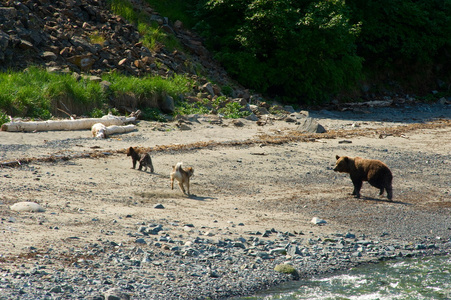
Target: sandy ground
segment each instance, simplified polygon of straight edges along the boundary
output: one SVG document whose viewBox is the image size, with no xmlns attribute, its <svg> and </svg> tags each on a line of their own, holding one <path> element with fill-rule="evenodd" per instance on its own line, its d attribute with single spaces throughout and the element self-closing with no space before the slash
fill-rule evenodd
<svg viewBox="0 0 451 300">
<path fill-rule="evenodd" d="M 177 222 L 181 224 L 191 224 L 208 232 L 235 235 L 244 235 L 273 228 L 279 231 L 309 234 L 318 234 L 352 232 L 396 239 L 415 239 L 430 235 L 448 239 L 451 235 L 451 126 L 448 110 L 437 117 L 420 118 L 416 115 L 407 116 L 401 121 L 395 122 L 370 114 L 351 119 L 336 112 L 315 112 L 311 113 L 328 131 L 328 135 L 294 134 L 297 124 L 274 120 L 263 126 L 243 119 L 244 127 L 236 127 L 228 119 L 221 125 L 211 124 L 206 118 L 190 124 L 191 130 L 181 131 L 172 123 L 162 125 L 150 122 L 139 122 L 136 131 L 102 140 L 92 138 L 89 131 L 18 133 L 0 131 L 1 150 L 0 161 L 5 162 L 28 158 L 56 157 L 55 161 L 35 160 L 14 168 L 0 167 L 0 246 L 3 258 L 13 257 L 26 252 L 29 247 L 69 245 L 78 248 L 106 236 L 128 245 L 135 239 L 126 234 L 135 230 L 139 222 Z M 378 196 L 378 190 L 364 183 L 360 200 L 349 195 L 353 186 L 348 175 L 332 172 L 336 154 L 378 159 L 387 163 L 394 175 L 394 202 Z M 178 162 L 196 169 L 191 181 L 191 196 L 184 196 L 177 187 L 171 190 L 169 178 L 170 168 Z M 155 173 L 133 170 L 131 160 L 123 151 L 130 146 L 150 148 Z M 15 212 L 9 209 L 11 205 L 21 201 L 35 201 L 47 209 L 42 213 Z M 96 157 L 60 159 L 92 152 L 101 154 Z M 312 217 L 318 217 L 327 221 L 327 226 L 318 226 L 311 223 Z M 153 208 L 160 202 L 165 209 Z"/>
</svg>

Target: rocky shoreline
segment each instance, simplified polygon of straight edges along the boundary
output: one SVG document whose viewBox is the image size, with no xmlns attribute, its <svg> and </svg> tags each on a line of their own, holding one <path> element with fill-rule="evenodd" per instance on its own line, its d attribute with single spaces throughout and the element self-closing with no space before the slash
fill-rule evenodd
<svg viewBox="0 0 451 300">
<path fill-rule="evenodd" d="M 274 272 L 275 265 L 287 263 L 293 266 L 301 277 L 347 269 L 363 263 L 370 263 L 395 258 L 450 254 L 451 242 L 430 237 L 423 237 L 422 242 L 393 241 L 380 237 L 358 236 L 348 233 L 319 236 L 311 234 L 299 234 L 268 229 L 264 232 L 251 232 L 245 237 L 237 237 L 230 232 L 215 234 L 208 228 L 197 228 L 192 225 L 167 220 L 157 223 L 138 222 L 134 231 L 127 234 L 135 239 L 134 244 L 125 244 L 106 238 L 74 249 L 68 239 L 65 249 L 49 247 L 30 247 L 26 253 L 14 258 L 8 257 L 8 266 L 1 266 L 0 299 L 209 299 L 220 299 L 251 294 L 258 291 L 298 277 Z M 191 233 L 189 238 L 171 232 L 180 228 Z M 76 235 L 69 240 L 78 240 Z"/>
</svg>

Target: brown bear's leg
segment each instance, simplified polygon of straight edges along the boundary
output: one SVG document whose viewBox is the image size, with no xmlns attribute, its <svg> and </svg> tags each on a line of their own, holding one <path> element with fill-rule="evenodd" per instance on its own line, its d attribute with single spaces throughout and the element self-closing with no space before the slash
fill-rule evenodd
<svg viewBox="0 0 451 300">
<path fill-rule="evenodd" d="M 137 168 L 136 167 L 137 160 L 135 159 L 133 159 L 133 169 Z"/>
<path fill-rule="evenodd" d="M 387 198 L 390 200 L 392 200 L 392 188 L 391 186 L 387 188 L 386 187 L 387 194 Z"/>
<path fill-rule="evenodd" d="M 154 173 L 154 169 L 153 164 L 151 159 L 149 160 L 150 162 L 150 169 L 151 173 Z"/>
<path fill-rule="evenodd" d="M 354 185 L 354 190 L 352 194 L 353 195 L 355 195 L 355 198 L 360 198 L 360 192 L 362 185 L 362 180 L 357 179 L 353 178 L 355 179 L 352 179 L 352 181 Z"/>
</svg>

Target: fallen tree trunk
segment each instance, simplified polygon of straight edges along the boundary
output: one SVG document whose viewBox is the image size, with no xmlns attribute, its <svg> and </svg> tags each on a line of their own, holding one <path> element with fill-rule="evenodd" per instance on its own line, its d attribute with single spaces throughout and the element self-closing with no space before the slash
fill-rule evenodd
<svg viewBox="0 0 451 300">
<path fill-rule="evenodd" d="M 108 115 L 101 118 L 90 118 L 70 120 L 57 120 L 39 121 L 21 122 L 23 121 L 15 122 L 11 122 L 3 124 L 1 128 L 2 131 L 17 132 L 51 131 L 65 130 L 67 131 L 76 130 L 91 129 L 92 125 L 97 123 L 101 123 L 106 126 L 117 125 L 121 125 L 132 122 L 136 121 L 136 117 L 128 117 L 130 118 Z"/>
<path fill-rule="evenodd" d="M 114 134 L 131 132 L 131 131 L 135 130 L 135 125 L 131 124 L 129 125 L 122 126 L 112 125 L 107 127 L 105 133 L 108 135 Z"/>
<path fill-rule="evenodd" d="M 135 125 L 132 124 L 123 126 L 116 125 L 112 125 L 107 127 L 103 124 L 99 123 L 97 123 L 92 126 L 91 130 L 93 137 L 100 138 L 106 138 L 111 135 L 113 134 L 130 132 L 134 130 L 135 130 Z"/>
</svg>

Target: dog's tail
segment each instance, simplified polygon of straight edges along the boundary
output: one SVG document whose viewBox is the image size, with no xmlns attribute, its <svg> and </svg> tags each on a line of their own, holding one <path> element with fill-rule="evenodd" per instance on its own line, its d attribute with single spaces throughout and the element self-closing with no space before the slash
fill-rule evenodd
<svg viewBox="0 0 451 300">
<path fill-rule="evenodd" d="M 182 162 L 179 162 L 177 163 L 175 168 L 176 172 L 179 172 L 182 167 L 183 162 L 182 164 Z"/>
</svg>

